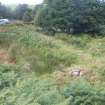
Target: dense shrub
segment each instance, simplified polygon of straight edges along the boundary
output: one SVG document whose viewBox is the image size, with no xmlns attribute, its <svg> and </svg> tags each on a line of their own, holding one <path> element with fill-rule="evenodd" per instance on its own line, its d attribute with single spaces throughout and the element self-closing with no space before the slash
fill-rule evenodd
<svg viewBox="0 0 105 105">
<path fill-rule="evenodd" d="M 104 67 L 105 61 L 105 50 L 104 46 L 105 42 L 105 37 L 96 37 L 86 36 L 86 33 L 82 36 L 68 36 L 64 34 L 63 35 L 59 34 L 55 37 L 47 36 L 34 31 L 34 26 L 30 25 L 9 25 L 0 27 L 6 31 L 0 33 L 0 39 L 2 43 L 5 43 L 5 47 L 1 45 L 2 49 L 4 49 L 8 54 L 9 58 L 16 58 L 16 64 L 14 65 L 6 64 L 0 65 L 0 105 L 104 105 L 105 103 L 105 88 L 104 90 L 105 84 L 104 80 L 105 78 L 105 71 Z M 67 72 L 70 70 L 75 69 L 75 68 L 83 70 L 83 76 L 79 77 L 73 77 Z M 7 47 L 9 42 L 9 48 Z M 37 71 L 39 74 L 41 75 L 37 75 Z"/>
<path fill-rule="evenodd" d="M 15 69 L 16 71 L 16 67 L 7 65 L 0 65 L 0 89 L 6 88 L 7 87 L 14 86 L 16 83 L 18 76 L 18 74 L 17 76 Z"/>
<path fill-rule="evenodd" d="M 33 16 L 32 9 L 28 9 L 24 14 L 23 17 L 23 21 L 26 22 L 32 22 L 33 20 Z"/>
<path fill-rule="evenodd" d="M 7 91 L 8 94 L 3 95 L 7 97 L 7 96 L 10 98 L 6 98 L 4 99 L 0 97 L 0 101 L 1 99 L 3 104 L 4 101 L 5 105 L 11 104 L 12 105 L 104 105 L 105 103 L 105 90 L 103 89 L 99 89 L 95 88 L 88 83 L 87 81 L 80 79 L 81 80 L 71 81 L 73 82 L 69 84 L 71 85 L 61 86 L 63 87 L 58 87 L 55 82 L 56 81 L 50 80 L 46 80 L 38 79 L 35 75 L 31 75 L 31 78 L 24 79 L 23 81 L 18 81 L 15 87 L 15 89 L 11 88 L 14 90 Z M 81 84 L 79 83 L 80 81 L 81 83 Z"/>
<path fill-rule="evenodd" d="M 105 90 L 102 92 L 101 90 L 93 88 L 89 83 L 85 81 L 80 79 L 79 81 L 74 81 L 70 84 L 71 85 L 66 88 L 64 93 L 66 98 L 69 97 L 71 98 L 70 103 L 70 105 L 104 105 L 105 103 Z"/>
<path fill-rule="evenodd" d="M 102 31 L 103 29 L 103 25 L 105 25 L 105 18 L 104 20 L 105 15 L 104 13 L 105 7 L 105 3 L 104 1 L 96 0 L 63 0 L 45 0 L 45 2 L 46 4 L 41 5 L 44 7 L 41 9 L 39 9 L 38 14 L 37 14 L 35 23 L 39 26 L 41 26 L 44 31 L 56 33 L 54 32 L 59 32 L 72 33 L 98 33 Z"/>
</svg>

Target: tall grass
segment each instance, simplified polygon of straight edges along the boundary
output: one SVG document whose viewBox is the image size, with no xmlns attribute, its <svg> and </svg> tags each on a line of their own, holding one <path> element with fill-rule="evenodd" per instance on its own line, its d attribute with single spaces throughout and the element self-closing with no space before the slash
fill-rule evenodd
<svg viewBox="0 0 105 105">
<path fill-rule="evenodd" d="M 16 59 L 16 65 L 4 64 L 0 64 L 0 105 L 105 105 L 105 90 L 104 88 L 105 84 L 104 80 L 105 78 L 105 50 L 104 46 L 105 42 L 105 37 L 92 37 L 88 35 L 83 35 L 77 36 L 61 34 L 61 33 L 54 36 L 47 36 L 43 34 L 36 32 L 34 26 L 30 25 L 29 26 L 16 24 L 14 25 L 0 26 L 4 31 L 0 32 L 0 48 L 5 49 L 9 55 L 11 59 Z M 81 68 L 86 73 L 83 77 L 73 78 L 69 75 L 65 76 L 62 72 L 63 69 L 65 71 L 69 69 Z"/>
</svg>

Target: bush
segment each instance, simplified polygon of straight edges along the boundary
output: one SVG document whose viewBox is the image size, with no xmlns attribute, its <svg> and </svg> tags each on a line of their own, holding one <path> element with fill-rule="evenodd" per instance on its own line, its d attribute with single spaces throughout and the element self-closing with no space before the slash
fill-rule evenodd
<svg viewBox="0 0 105 105">
<path fill-rule="evenodd" d="M 4 65 L 0 65 L 0 89 L 6 88 L 7 87 L 14 86 L 16 84 L 17 78 L 17 74 L 15 73 L 16 71 L 15 72 L 16 68 L 14 66 Z"/>
<path fill-rule="evenodd" d="M 33 16 L 32 11 L 33 10 L 29 9 L 24 13 L 23 17 L 23 21 L 26 22 L 32 22 L 33 20 Z"/>
<path fill-rule="evenodd" d="M 75 81 L 74 83 L 74 81 L 70 84 L 71 85 L 67 87 L 67 90 L 66 88 L 64 94 L 66 98 L 67 98 L 71 97 L 70 104 L 71 105 L 104 105 L 105 103 L 105 89 L 102 94 L 101 90 L 93 88 L 90 84 L 83 80 L 81 80 L 77 81 L 79 80 Z"/>
<path fill-rule="evenodd" d="M 64 100 L 64 96 L 59 92 L 54 84 L 54 82 L 50 80 L 41 80 L 35 77 L 35 75 L 33 75 L 32 78 L 29 79 L 29 78 L 21 82 L 19 86 L 18 84 L 17 87 L 14 96 L 15 94 L 15 98 L 12 103 L 16 103 L 13 105 L 29 105 L 35 103 L 37 103 L 34 105 L 54 105 L 59 103 Z"/>
<path fill-rule="evenodd" d="M 39 9 L 38 12 L 37 16 L 35 20 L 36 25 L 40 26 L 46 32 L 47 30 L 48 34 L 50 32 L 54 34 L 56 32 L 73 33 L 98 33 L 103 29 L 99 27 L 105 25 L 105 18 L 104 20 L 105 14 L 104 15 L 105 5 L 105 1 L 95 0 L 62 0 L 45 0 L 46 2 L 47 3 L 42 5 L 43 8 Z"/>
</svg>

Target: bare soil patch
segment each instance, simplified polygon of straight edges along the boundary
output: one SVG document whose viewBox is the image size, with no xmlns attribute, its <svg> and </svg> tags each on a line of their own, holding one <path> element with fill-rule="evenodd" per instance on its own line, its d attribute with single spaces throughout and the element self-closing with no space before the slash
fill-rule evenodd
<svg viewBox="0 0 105 105">
<path fill-rule="evenodd" d="M 11 59 L 7 51 L 3 49 L 0 49 L 0 64 L 16 64 L 16 60 L 15 59 Z"/>
<path fill-rule="evenodd" d="M 3 28 L 0 28 L 0 32 L 7 32 L 7 30 Z"/>
</svg>

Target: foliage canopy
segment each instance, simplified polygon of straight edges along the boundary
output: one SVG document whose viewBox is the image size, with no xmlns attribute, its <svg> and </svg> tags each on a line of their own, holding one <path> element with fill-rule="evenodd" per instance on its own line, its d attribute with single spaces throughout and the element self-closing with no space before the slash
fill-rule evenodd
<svg viewBox="0 0 105 105">
<path fill-rule="evenodd" d="M 42 6 L 44 7 L 38 12 L 38 14 L 37 18 L 35 22 L 35 23 L 43 28 L 44 31 L 48 31 L 59 32 L 57 31 L 68 33 L 99 33 L 103 30 L 105 23 L 105 7 L 105 3 L 104 1 L 96 0 L 45 0 Z"/>
</svg>

